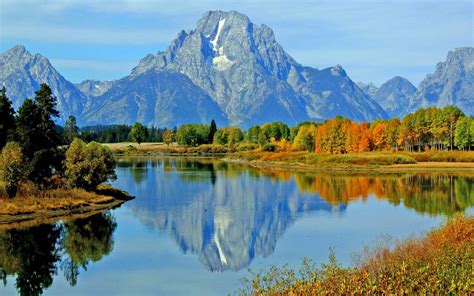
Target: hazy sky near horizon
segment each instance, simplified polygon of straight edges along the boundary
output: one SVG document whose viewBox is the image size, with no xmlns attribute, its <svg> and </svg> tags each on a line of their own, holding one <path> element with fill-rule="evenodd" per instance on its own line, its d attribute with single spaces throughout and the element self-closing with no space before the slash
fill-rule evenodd
<svg viewBox="0 0 474 296">
<path fill-rule="evenodd" d="M 61 74 L 73 82 L 79 82 L 85 79 L 117 79 L 127 75 L 143 56 L 166 48 L 181 29 L 191 30 L 206 10 L 236 10 L 247 15 L 253 23 L 269 25 L 286 51 L 303 65 L 323 68 L 341 64 L 353 80 L 379 84 L 397 75 L 406 77 L 416 85 L 429 73 L 433 72 L 437 62 L 445 60 L 448 51 L 457 47 L 474 46 L 473 20 L 474 0 L 455 0 L 449 1 L 427 0 L 397 0 L 390 1 L 358 0 L 306 1 L 302 0 L 270 1 L 244 0 L 233 1 L 195 0 L 170 1 L 120 0 L 115 1 L 71 0 L 0 0 L 0 48 L 2 52 L 18 44 L 25 45 L 31 53 L 40 53 L 47 57 Z"/>
</svg>

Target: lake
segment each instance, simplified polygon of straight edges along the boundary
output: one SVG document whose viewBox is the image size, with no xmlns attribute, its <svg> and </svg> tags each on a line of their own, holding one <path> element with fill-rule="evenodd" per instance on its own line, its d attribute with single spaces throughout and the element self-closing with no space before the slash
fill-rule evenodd
<svg viewBox="0 0 474 296">
<path fill-rule="evenodd" d="M 346 173 L 326 172 L 294 173 L 273 169 L 259 169 L 228 163 L 212 158 L 153 157 L 121 159 L 117 165 L 117 178 L 114 185 L 131 193 L 136 199 L 124 204 L 119 208 L 84 219 L 20 229 L 0 229 L 0 267 L 4 285 L 0 286 L 0 295 L 33 294 L 66 295 L 225 295 L 239 288 L 241 279 L 249 275 L 248 269 L 259 271 L 273 265 L 288 265 L 298 267 L 303 257 L 311 258 L 318 263 L 327 262 L 331 247 L 343 265 L 352 264 L 353 255 L 366 246 L 375 244 L 389 237 L 399 239 L 421 234 L 435 227 L 457 212 L 473 213 L 474 199 L 474 173 Z"/>
</svg>

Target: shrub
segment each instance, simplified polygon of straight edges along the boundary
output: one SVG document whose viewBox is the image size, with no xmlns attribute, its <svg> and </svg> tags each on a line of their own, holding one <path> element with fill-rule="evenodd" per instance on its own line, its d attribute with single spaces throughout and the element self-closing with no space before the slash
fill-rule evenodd
<svg viewBox="0 0 474 296">
<path fill-rule="evenodd" d="M 264 144 L 262 148 L 263 151 L 272 152 L 276 150 L 276 146 L 275 144 L 267 143 L 268 144 Z"/>
<path fill-rule="evenodd" d="M 244 144 L 239 144 L 237 147 L 237 151 L 248 151 L 257 149 L 259 146 L 258 144 L 246 143 L 242 143 Z"/>
<path fill-rule="evenodd" d="M 190 149 L 190 152 L 195 153 L 215 154 L 220 154 L 227 153 L 229 149 L 226 147 L 222 145 L 218 144 L 204 144 L 197 147 L 194 147 Z"/>
<path fill-rule="evenodd" d="M 81 139 L 74 139 L 66 153 L 66 176 L 71 187 L 83 188 L 87 190 L 95 190 L 99 184 L 116 177 L 114 170 L 115 162 L 112 153 L 108 147 L 92 142 L 86 145 Z"/>
<path fill-rule="evenodd" d="M 20 182 L 23 177 L 24 173 L 23 168 L 23 154 L 21 148 L 19 144 L 15 142 L 8 142 L 2 150 L 0 162 L 2 175 L 1 177 L 5 184 L 5 188 L 8 196 L 11 198 L 15 197 L 17 192 L 19 182 Z"/>
</svg>

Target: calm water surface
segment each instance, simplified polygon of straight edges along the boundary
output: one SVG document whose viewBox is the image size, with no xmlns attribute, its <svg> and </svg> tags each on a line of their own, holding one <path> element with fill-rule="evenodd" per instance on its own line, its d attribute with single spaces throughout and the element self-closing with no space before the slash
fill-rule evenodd
<svg viewBox="0 0 474 296">
<path fill-rule="evenodd" d="M 474 198 L 474 174 L 413 173 L 385 174 L 351 174 L 317 173 L 295 174 L 277 170 L 261 170 L 222 162 L 216 159 L 176 158 L 133 158 L 119 160 L 115 185 L 135 195 L 136 199 L 108 212 L 88 218 L 69 222 L 18 229 L 0 229 L 0 270 L 4 284 L 0 288 L 0 295 L 32 294 L 43 293 L 47 295 L 187 295 L 222 295 L 237 290 L 241 278 L 249 275 L 247 268 L 257 271 L 275 265 L 299 266 L 302 257 L 309 257 L 320 263 L 327 261 L 330 246 L 334 248 L 338 260 L 346 265 L 351 264 L 351 254 L 386 235 L 399 239 L 422 233 L 436 226 L 456 212 L 473 212 Z"/>
</svg>

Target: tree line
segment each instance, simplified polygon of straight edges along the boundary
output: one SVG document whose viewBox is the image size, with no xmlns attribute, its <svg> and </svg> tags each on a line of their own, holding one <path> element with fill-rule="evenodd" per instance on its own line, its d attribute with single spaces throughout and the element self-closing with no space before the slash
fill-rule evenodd
<svg viewBox="0 0 474 296">
<path fill-rule="evenodd" d="M 273 151 L 278 150 L 291 151 L 305 150 L 310 152 L 339 154 L 357 152 L 380 151 L 400 151 L 455 150 L 470 151 L 474 146 L 474 119 L 464 114 L 459 108 L 452 106 L 441 108 L 434 107 L 418 109 L 415 113 L 409 114 L 401 119 L 397 118 L 358 123 L 339 116 L 323 122 L 303 122 L 293 127 L 281 122 L 268 123 L 254 126 L 245 131 L 233 126 L 217 128 L 212 120 L 211 125 L 201 124 L 187 124 L 180 126 L 176 133 L 176 140 L 179 145 L 195 146 L 203 144 L 217 144 L 231 146 L 242 144 L 252 144 L 260 147 L 266 151 Z"/>
<path fill-rule="evenodd" d="M 87 142 L 94 141 L 101 143 L 112 143 L 131 142 L 133 141 L 142 143 L 143 142 L 164 142 L 168 139 L 165 137 L 171 133 L 176 134 L 177 128 L 170 129 L 164 128 L 160 128 L 153 126 L 147 127 L 137 122 L 133 126 L 125 125 L 102 125 L 88 126 L 78 129 L 79 135 L 80 138 Z"/>
<path fill-rule="evenodd" d="M 6 192 L 9 197 L 15 197 L 20 186 L 34 186 L 42 190 L 53 188 L 82 188 L 88 190 L 94 190 L 101 183 L 115 176 L 115 165 L 113 156 L 110 149 L 95 142 L 86 143 L 76 137 L 80 135 L 73 116 L 68 119 L 64 128 L 57 126 L 54 121 L 60 115 L 56 108 L 57 100 L 48 85 L 43 83 L 35 93 L 34 99 L 27 98 L 16 113 L 13 108 L 11 100 L 7 97 L 5 86 L 0 91 L 0 147 L 2 151 L 0 159 L 0 169 L 1 179 L 5 185 Z"/>
</svg>

